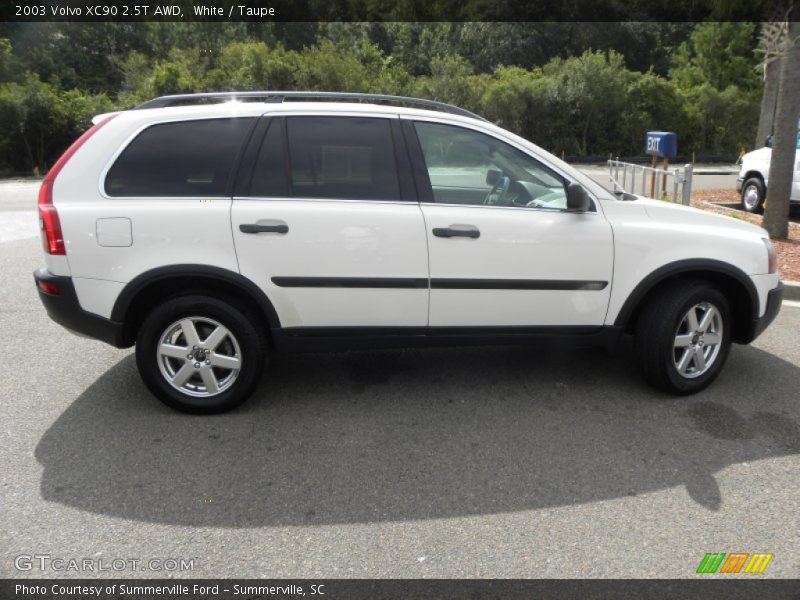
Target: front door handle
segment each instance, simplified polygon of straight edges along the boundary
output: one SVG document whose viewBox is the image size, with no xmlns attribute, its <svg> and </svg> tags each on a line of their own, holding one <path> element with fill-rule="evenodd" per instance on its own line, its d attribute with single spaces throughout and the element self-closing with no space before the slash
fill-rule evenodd
<svg viewBox="0 0 800 600">
<path fill-rule="evenodd" d="M 288 226 L 285 222 L 279 221 L 273 221 L 269 222 L 260 222 L 256 223 L 240 224 L 239 228 L 242 233 L 252 234 L 263 233 L 273 233 L 286 234 L 289 230 Z"/>
<path fill-rule="evenodd" d="M 476 239 L 480 237 L 480 231 L 475 225 L 465 225 L 455 224 L 445 228 L 434 228 L 432 231 L 433 235 L 437 237 L 449 238 L 456 237 L 464 237 Z"/>
</svg>

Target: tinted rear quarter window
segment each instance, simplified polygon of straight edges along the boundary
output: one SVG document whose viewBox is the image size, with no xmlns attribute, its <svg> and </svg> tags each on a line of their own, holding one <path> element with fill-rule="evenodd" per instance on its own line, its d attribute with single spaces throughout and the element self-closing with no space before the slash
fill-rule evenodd
<svg viewBox="0 0 800 600">
<path fill-rule="evenodd" d="M 196 120 L 157 124 L 146 128 L 124 149 L 107 174 L 105 181 L 105 192 L 111 196 L 226 196 L 233 167 L 245 136 L 254 122 L 254 118 L 229 118 Z"/>
<path fill-rule="evenodd" d="M 290 162 L 291 192 L 294 197 L 370 200 L 397 200 L 401 197 L 390 122 L 386 118 L 350 117 L 288 117 L 286 121 Z"/>
</svg>

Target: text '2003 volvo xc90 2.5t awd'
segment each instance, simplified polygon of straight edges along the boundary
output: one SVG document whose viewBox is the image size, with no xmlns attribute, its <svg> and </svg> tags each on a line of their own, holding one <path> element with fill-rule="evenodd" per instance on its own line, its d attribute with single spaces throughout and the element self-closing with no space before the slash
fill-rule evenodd
<svg viewBox="0 0 800 600">
<path fill-rule="evenodd" d="M 147 387 L 167 405 L 189 412 L 221 412 L 239 405 L 254 389 L 270 351 L 528 341 L 555 335 L 612 345 L 625 332 L 635 335 L 636 357 L 645 379 L 662 390 L 685 395 L 705 388 L 720 373 L 732 342 L 748 344 L 774 319 L 783 294 L 774 251 L 764 230 L 740 221 L 650 199 L 612 193 L 541 148 L 458 107 L 425 100 L 361 94 L 252 92 L 160 97 L 129 111 L 101 115 L 47 173 L 38 196 L 46 267 L 34 273 L 39 293 L 50 316 L 67 328 L 122 348 L 136 345 L 137 365 Z"/>
</svg>

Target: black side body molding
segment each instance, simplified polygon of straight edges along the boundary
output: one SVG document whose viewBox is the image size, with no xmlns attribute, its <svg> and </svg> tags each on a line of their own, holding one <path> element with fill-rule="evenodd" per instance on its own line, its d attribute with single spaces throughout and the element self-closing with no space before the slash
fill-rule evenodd
<svg viewBox="0 0 800 600">
<path fill-rule="evenodd" d="M 272 277 L 271 281 L 279 287 L 326 288 L 393 288 L 424 289 L 428 287 L 428 280 L 424 278 L 392 278 L 370 277 Z"/>
<path fill-rule="evenodd" d="M 468 289 L 523 290 L 596 291 L 606 289 L 608 281 L 561 280 L 511 279 L 465 279 L 433 278 L 431 282 L 431 289 Z"/>
<path fill-rule="evenodd" d="M 606 289 L 608 281 L 501 279 L 465 279 L 435 278 L 430 280 L 430 289 L 473 289 L 496 290 L 573 290 L 596 291 Z M 429 285 L 427 278 L 340 277 L 272 277 L 271 281 L 279 287 L 330 288 L 395 288 L 426 289 Z"/>
</svg>

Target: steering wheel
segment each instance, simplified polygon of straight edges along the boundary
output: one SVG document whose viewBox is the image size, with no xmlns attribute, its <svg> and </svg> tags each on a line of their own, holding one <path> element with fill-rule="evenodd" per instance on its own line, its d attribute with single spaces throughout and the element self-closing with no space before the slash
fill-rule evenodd
<svg viewBox="0 0 800 600">
<path fill-rule="evenodd" d="M 486 205 L 499 205 L 503 203 L 511 182 L 510 178 L 506 176 L 501 176 L 497 183 L 493 186 L 485 198 L 483 204 Z"/>
</svg>

